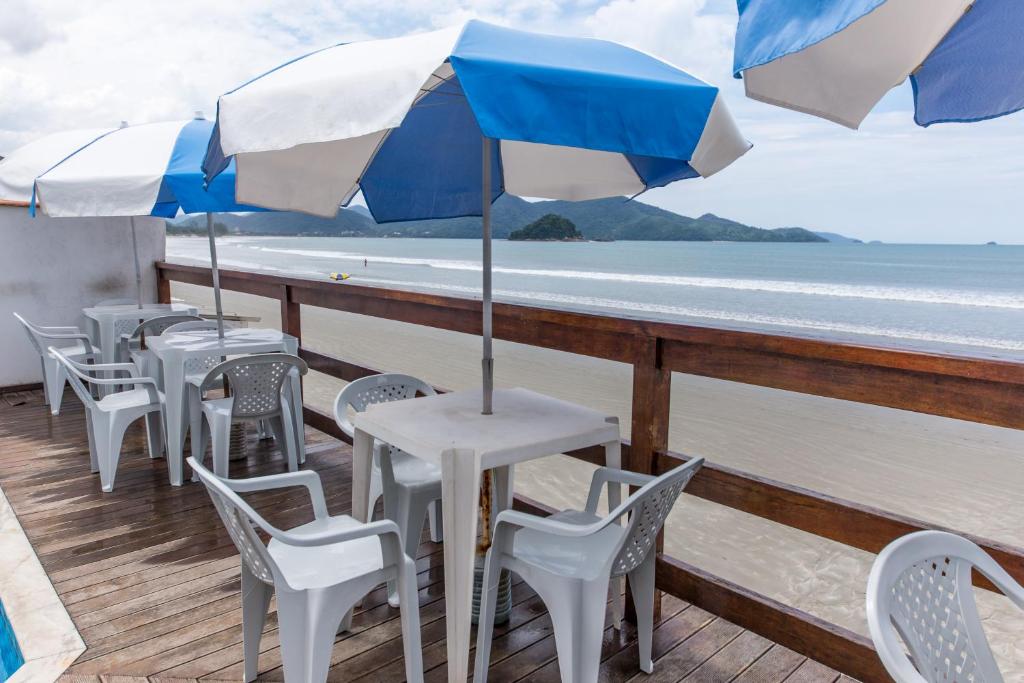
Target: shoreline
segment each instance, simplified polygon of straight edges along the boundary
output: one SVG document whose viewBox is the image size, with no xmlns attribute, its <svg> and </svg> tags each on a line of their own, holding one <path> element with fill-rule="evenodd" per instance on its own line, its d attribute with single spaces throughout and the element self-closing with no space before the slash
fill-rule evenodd
<svg viewBox="0 0 1024 683">
<path fill-rule="evenodd" d="M 1019 499 L 1024 486 L 1024 432 L 874 406 L 673 373 L 669 447 L 673 450 L 707 457 L 709 461 L 1010 544 L 1024 545 Z M 666 525 L 666 552 L 707 571 L 865 635 L 864 590 L 873 555 L 698 499 L 683 495 Z M 479 337 L 303 306 L 303 341 L 306 346 L 361 365 L 417 375 L 434 384 L 458 390 L 479 385 Z M 495 341 L 497 386 L 522 386 L 619 416 L 624 438 L 628 438 L 631 397 L 631 368 L 624 364 L 511 343 Z M 583 503 L 592 466 L 560 455 L 517 467 L 516 490 L 558 508 Z M 1024 617 L 1004 600 L 981 591 L 979 606 L 992 628 L 990 638 L 1008 679 L 1024 675 L 1024 646 L 1016 635 L 1024 631 Z M 260 316 L 260 326 L 280 327 L 277 301 L 224 291 L 225 311 Z M 343 382 L 312 372 L 305 384 L 306 402 L 328 411 Z M 211 289 L 172 283 L 173 295 L 210 308 Z"/>
</svg>

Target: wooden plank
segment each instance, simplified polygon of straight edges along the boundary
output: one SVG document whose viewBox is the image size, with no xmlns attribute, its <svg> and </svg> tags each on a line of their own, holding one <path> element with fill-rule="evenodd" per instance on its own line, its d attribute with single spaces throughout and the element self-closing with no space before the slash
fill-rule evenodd
<svg viewBox="0 0 1024 683">
<path fill-rule="evenodd" d="M 806 657 L 779 645 L 773 645 L 770 649 L 749 667 L 734 679 L 734 683 L 765 683 L 769 681 L 777 681 L 785 679 L 805 661 Z"/>
<path fill-rule="evenodd" d="M 657 582 L 664 590 L 751 631 L 820 662 L 824 665 L 863 681 L 891 681 L 868 638 L 715 576 L 677 559 L 661 555 L 657 563 Z"/>
<path fill-rule="evenodd" d="M 665 341 L 664 361 L 673 371 L 803 393 L 931 414 L 1018 429 L 1024 428 L 1024 384 L 1019 381 L 1020 364 L 979 361 L 976 367 L 963 362 L 949 363 L 945 358 L 932 356 L 908 358 L 906 363 L 898 367 L 880 364 L 888 360 L 886 353 L 857 356 L 857 361 L 842 359 L 794 355 L 804 348 L 796 344 L 782 352 L 673 341 Z M 962 370 L 965 374 L 952 374 L 953 369 Z"/>
</svg>

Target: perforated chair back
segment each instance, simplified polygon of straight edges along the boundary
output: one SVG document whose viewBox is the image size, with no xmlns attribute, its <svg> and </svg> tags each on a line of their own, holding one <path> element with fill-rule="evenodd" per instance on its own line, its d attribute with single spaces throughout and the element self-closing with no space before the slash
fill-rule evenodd
<svg viewBox="0 0 1024 683">
<path fill-rule="evenodd" d="M 642 487 L 623 503 L 623 514 L 628 514 L 627 531 L 622 545 L 613 563 L 611 576 L 621 576 L 630 572 L 641 564 L 654 547 L 657 537 L 668 515 L 682 491 L 703 464 L 703 458 L 696 458 L 664 474 Z"/>
<path fill-rule="evenodd" d="M 138 324 L 130 335 L 132 340 L 136 340 L 148 336 L 159 336 L 170 327 L 183 322 L 203 322 L 203 319 L 198 316 L 185 314 L 175 314 L 156 317 L 144 321 Z"/>
<path fill-rule="evenodd" d="M 337 396 L 334 407 L 335 420 L 341 429 L 351 437 L 355 431 L 348 414 L 349 409 L 358 413 L 366 410 L 369 405 L 413 398 L 419 393 L 427 396 L 436 394 L 435 389 L 422 380 L 408 375 L 397 373 L 383 373 L 358 379 L 349 383 Z"/>
<path fill-rule="evenodd" d="M 239 551 L 242 561 L 251 574 L 263 582 L 273 585 L 275 573 L 280 574 L 274 561 L 256 531 L 256 527 L 267 523 L 240 496 L 222 483 L 218 476 L 190 458 L 190 466 L 205 486 L 218 513 L 229 535 Z"/>
<path fill-rule="evenodd" d="M 181 322 L 174 323 L 164 329 L 162 334 L 172 334 L 178 332 L 213 330 L 217 330 L 217 325 L 216 321 L 199 318 L 198 320 L 192 319 Z"/>
<path fill-rule="evenodd" d="M 232 397 L 232 417 L 242 419 L 262 419 L 281 414 L 282 386 L 289 374 L 295 371 L 304 376 L 308 371 L 308 365 L 299 357 L 284 353 L 268 353 L 239 357 L 222 362 L 210 369 L 199 389 L 205 395 L 206 391 L 217 384 L 222 376 L 227 379 Z"/>
<path fill-rule="evenodd" d="M 1003 679 L 984 632 L 974 596 L 972 569 L 987 578 L 1019 607 L 1024 609 L 1024 589 L 978 546 L 964 538 L 946 532 L 922 531 L 899 538 L 881 551 L 873 566 L 867 587 L 867 613 L 869 629 L 880 658 L 891 676 L 899 683 L 948 683 L 954 681 L 970 681 L 974 683 L 1002 683 Z"/>
</svg>

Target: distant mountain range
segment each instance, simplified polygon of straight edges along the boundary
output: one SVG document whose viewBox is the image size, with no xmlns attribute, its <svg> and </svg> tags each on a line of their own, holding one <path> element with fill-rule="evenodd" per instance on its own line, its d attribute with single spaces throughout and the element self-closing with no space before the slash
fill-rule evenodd
<svg viewBox="0 0 1024 683">
<path fill-rule="evenodd" d="M 846 241 L 850 239 L 831 233 L 820 234 L 798 227 L 764 229 L 708 214 L 693 219 L 634 200 L 614 198 L 574 202 L 562 201 L 546 201 L 530 202 L 511 195 L 503 195 L 494 204 L 492 215 L 493 236 L 500 239 L 548 214 L 555 214 L 571 220 L 587 239 L 616 240 L 774 242 L 813 242 Z M 480 238 L 480 217 L 474 217 L 377 224 L 364 206 L 342 209 L 333 219 L 288 212 L 266 212 L 218 215 L 216 219 L 229 233 L 253 235 L 474 238 Z M 191 232 L 205 228 L 205 216 L 195 215 L 168 221 L 168 234 Z"/>
</svg>

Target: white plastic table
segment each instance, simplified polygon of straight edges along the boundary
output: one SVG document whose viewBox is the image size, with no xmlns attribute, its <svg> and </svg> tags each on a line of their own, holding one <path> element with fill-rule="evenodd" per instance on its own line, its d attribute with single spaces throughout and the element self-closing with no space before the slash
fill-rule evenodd
<svg viewBox="0 0 1024 683">
<path fill-rule="evenodd" d="M 166 405 L 166 423 L 168 468 L 172 485 L 181 486 L 183 478 L 183 452 L 187 413 L 185 402 L 185 378 L 189 371 L 189 361 L 256 353 L 279 352 L 298 354 L 298 339 L 278 330 L 255 328 L 226 329 L 224 339 L 219 339 L 215 330 L 201 330 L 168 334 L 147 338 L 147 347 L 160 361 Z M 305 459 L 301 387 L 299 377 L 295 374 L 285 388 L 291 401 L 300 461 Z"/>
<path fill-rule="evenodd" d="M 83 309 L 87 325 L 86 332 L 92 340 L 93 345 L 101 349 L 101 363 L 116 363 L 116 353 L 121 334 L 130 334 L 143 321 L 170 314 L 197 314 L 196 307 L 180 303 L 171 304 L 144 304 L 141 309 L 136 305 L 122 305 L 91 307 Z M 113 388 L 109 385 L 99 385 L 101 396 L 110 393 Z"/>
<path fill-rule="evenodd" d="M 595 445 L 604 445 L 606 466 L 620 468 L 620 438 L 618 418 L 520 388 L 494 390 L 493 416 L 480 415 L 481 391 L 466 391 L 372 405 L 354 417 L 352 516 L 361 521 L 366 520 L 374 438 L 441 467 L 442 473 L 444 553 L 448 670 L 449 683 L 464 683 L 468 675 L 472 598 L 480 481 L 482 470 L 495 469 L 496 509 L 509 506 L 511 495 L 510 466 L 533 459 Z M 611 489 L 609 505 L 618 506 L 620 493 Z"/>
</svg>

